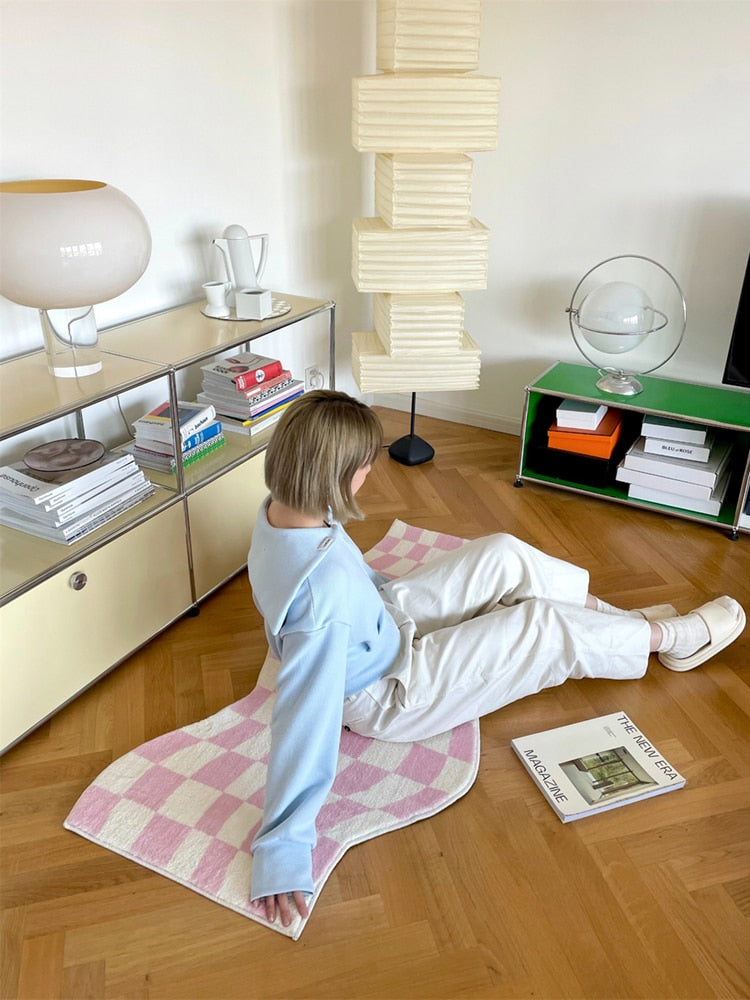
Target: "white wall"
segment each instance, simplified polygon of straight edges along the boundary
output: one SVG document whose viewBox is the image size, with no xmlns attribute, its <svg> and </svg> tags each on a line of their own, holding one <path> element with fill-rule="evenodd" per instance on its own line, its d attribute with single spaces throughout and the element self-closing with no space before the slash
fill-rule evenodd
<svg viewBox="0 0 750 1000">
<path fill-rule="evenodd" d="M 489 290 L 467 296 L 467 326 L 484 350 L 482 387 L 455 403 L 474 413 L 474 422 L 501 427 L 519 418 L 522 386 L 555 359 L 583 361 L 572 342 L 564 312 L 577 281 L 596 263 L 615 254 L 645 254 L 668 266 L 683 287 L 689 310 L 684 345 L 661 374 L 713 383 L 720 382 L 750 241 L 750 3 L 729 0 L 646 2 L 576 2 L 484 2 L 480 71 L 502 77 L 498 152 L 475 156 L 474 212 L 491 230 Z"/>
<path fill-rule="evenodd" d="M 147 272 L 129 292 L 95 308 L 100 327 L 200 297 L 202 281 L 223 276 L 219 252 L 210 244 L 230 222 L 270 235 L 269 261 L 263 280 L 278 291 L 336 300 L 343 331 L 362 324 L 369 304 L 354 290 L 349 274 L 351 216 L 360 212 L 364 167 L 350 141 L 351 77 L 362 72 L 372 45 L 363 39 L 368 12 L 360 3 L 343 0 L 63 0 L 6 0 L 2 4 L 0 63 L 0 177 L 5 180 L 33 177 L 81 177 L 107 181 L 125 191 L 142 209 L 152 229 L 153 253 Z M 1 350 L 4 357 L 42 345 L 36 312 L 0 299 Z M 349 346 L 342 335 L 340 367 L 349 369 Z M 316 358 L 326 360 L 327 348 L 324 338 Z"/>
<path fill-rule="evenodd" d="M 350 77 L 374 72 L 375 0 L 58 0 L 3 0 L 0 59 L 0 177 L 65 176 L 101 179 L 120 187 L 140 205 L 151 225 L 155 248 L 148 271 L 132 290 L 97 309 L 101 326 L 191 299 L 219 266 L 209 243 L 231 221 L 272 234 L 267 283 L 281 291 L 333 298 L 338 304 L 340 387 L 356 392 L 348 368 L 350 331 L 369 328 L 370 299 L 355 292 L 350 277 L 350 218 L 371 212 L 372 162 L 352 149 L 350 139 Z M 502 77 L 499 150 L 475 155 L 474 212 L 492 230 L 488 291 L 467 294 L 467 328 L 483 349 L 482 386 L 473 393 L 424 394 L 419 410 L 507 430 L 518 429 L 524 384 L 556 358 L 578 360 L 563 313 L 575 283 L 592 264 L 616 253 L 639 253 L 654 257 L 675 272 L 686 293 L 689 317 L 685 344 L 664 374 L 719 382 L 750 242 L 750 59 L 750 4 L 741 0 L 567 0 L 484 0 L 480 72 Z M 3 356 L 42 344 L 35 313 L 0 299 Z"/>
</svg>

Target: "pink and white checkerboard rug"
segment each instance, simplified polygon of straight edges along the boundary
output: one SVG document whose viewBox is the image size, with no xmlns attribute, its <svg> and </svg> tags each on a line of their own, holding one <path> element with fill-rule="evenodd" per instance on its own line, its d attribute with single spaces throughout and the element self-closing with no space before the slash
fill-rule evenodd
<svg viewBox="0 0 750 1000">
<path fill-rule="evenodd" d="M 248 906 L 252 861 L 249 847 L 261 822 L 276 662 L 268 655 L 254 691 L 205 720 L 155 738 L 114 761 L 82 794 L 63 824 L 69 830 L 169 878 L 237 912 L 297 940 L 307 922 L 297 915 L 288 929 L 268 922 Z M 479 758 L 479 726 L 475 720 L 431 739 L 412 743 L 385 743 L 342 730 L 337 776 L 317 820 L 318 841 L 313 853 L 314 893 L 309 905 L 313 908 L 330 873 L 347 849 L 364 841 L 436 814 L 466 793 L 475 780 Z M 412 527 L 396 520 L 385 537 L 365 557 L 382 574 L 397 577 L 442 552 L 461 546 L 463 539 Z"/>
</svg>

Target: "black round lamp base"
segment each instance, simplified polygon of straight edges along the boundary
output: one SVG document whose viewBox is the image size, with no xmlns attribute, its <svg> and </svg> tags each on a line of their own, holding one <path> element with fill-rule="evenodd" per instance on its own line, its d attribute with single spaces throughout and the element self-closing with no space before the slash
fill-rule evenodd
<svg viewBox="0 0 750 1000">
<path fill-rule="evenodd" d="M 434 448 L 417 435 L 409 434 L 397 440 L 390 445 L 388 450 L 391 458 L 400 463 L 409 466 L 413 466 L 429 462 L 434 456 Z"/>
</svg>

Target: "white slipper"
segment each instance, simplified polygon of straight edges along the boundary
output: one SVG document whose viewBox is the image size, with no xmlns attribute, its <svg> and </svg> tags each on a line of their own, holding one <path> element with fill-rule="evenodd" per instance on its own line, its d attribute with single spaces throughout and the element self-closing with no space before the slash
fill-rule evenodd
<svg viewBox="0 0 750 1000">
<path fill-rule="evenodd" d="M 670 604 L 661 604 L 643 608 L 634 609 L 647 620 L 651 622 L 670 618 L 677 617 L 678 613 L 674 607 Z"/>
<path fill-rule="evenodd" d="M 675 671 L 687 671 L 705 662 L 734 641 L 743 631 L 746 621 L 746 616 L 742 607 L 733 599 L 725 596 L 707 603 L 691 612 L 700 615 L 708 629 L 710 641 L 690 656 L 679 658 L 665 652 L 658 653 L 658 660 L 666 667 Z"/>
</svg>

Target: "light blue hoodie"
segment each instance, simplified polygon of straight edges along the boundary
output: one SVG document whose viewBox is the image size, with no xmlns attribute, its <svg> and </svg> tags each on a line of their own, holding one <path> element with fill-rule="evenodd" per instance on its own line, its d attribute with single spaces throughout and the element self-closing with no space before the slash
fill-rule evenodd
<svg viewBox="0 0 750 1000">
<path fill-rule="evenodd" d="M 313 890 L 311 852 L 316 840 L 315 820 L 335 778 L 345 696 L 357 693 L 384 675 L 395 662 L 399 646 L 399 632 L 376 587 L 386 580 L 367 567 L 361 553 L 337 521 L 329 527 L 282 529 L 272 527 L 266 517 L 267 498 L 261 506 L 248 558 L 248 570 L 255 604 L 263 617 L 270 647 L 281 663 L 276 685 L 263 822 L 253 842 L 253 870 L 251 899 L 299 890 L 310 894 Z"/>
</svg>

